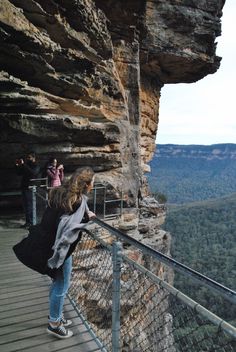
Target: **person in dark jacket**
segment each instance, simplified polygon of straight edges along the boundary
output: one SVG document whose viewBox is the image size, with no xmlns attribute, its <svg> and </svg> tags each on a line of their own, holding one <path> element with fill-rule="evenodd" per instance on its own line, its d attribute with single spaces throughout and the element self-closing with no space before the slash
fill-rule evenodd
<svg viewBox="0 0 236 352">
<path fill-rule="evenodd" d="M 72 322 L 64 318 L 63 311 L 64 299 L 69 287 L 72 267 L 72 254 L 80 238 L 80 231 L 84 226 L 83 222 L 87 222 L 96 215 L 88 209 L 86 194 L 93 188 L 94 171 L 89 167 L 84 167 L 76 170 L 69 180 L 59 187 L 52 188 L 49 194 L 49 205 L 45 211 L 40 224 L 31 227 L 29 235 L 12 248 L 19 260 L 32 269 L 43 274 L 47 274 L 53 279 L 49 295 L 49 319 L 47 332 L 59 338 L 68 338 L 74 334 L 71 330 L 66 329 Z"/>
<path fill-rule="evenodd" d="M 51 287 L 49 299 L 50 303 L 49 326 L 48 324 L 47 332 L 61 338 L 66 338 L 72 336 L 72 331 L 66 329 L 64 325 L 69 325 L 70 321 L 63 319 L 63 308 L 64 298 L 69 286 L 72 267 L 72 257 L 71 255 L 74 250 L 79 239 L 79 233 L 78 229 L 82 227 L 81 223 L 84 217 L 90 219 L 96 215 L 88 210 L 87 199 L 86 195 L 93 188 L 94 172 L 90 167 L 78 168 L 65 185 L 52 189 L 49 196 L 49 207 L 45 213 L 41 224 L 45 231 L 56 234 L 53 248 L 53 253 L 49 258 L 47 262 L 49 267 L 54 271 L 54 279 Z M 55 217 L 53 222 L 51 218 L 52 213 Z M 62 212 L 64 215 L 60 217 Z"/>
<path fill-rule="evenodd" d="M 26 221 L 23 227 L 28 228 L 33 224 L 33 215 L 32 196 L 32 192 L 29 188 L 30 184 L 30 180 L 33 179 L 38 178 L 40 175 L 40 167 L 36 161 L 36 157 L 35 153 L 32 151 L 26 155 L 25 161 L 23 158 L 17 159 L 15 165 L 17 174 L 21 176 L 22 176 L 21 182 L 21 186 L 23 206 L 25 214 L 25 221 Z"/>
</svg>

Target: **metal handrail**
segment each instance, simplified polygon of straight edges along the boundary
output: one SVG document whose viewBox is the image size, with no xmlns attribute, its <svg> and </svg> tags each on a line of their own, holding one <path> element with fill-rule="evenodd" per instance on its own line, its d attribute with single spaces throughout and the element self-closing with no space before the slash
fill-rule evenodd
<svg viewBox="0 0 236 352">
<path fill-rule="evenodd" d="M 235 304 L 236 302 L 236 292 L 198 272 L 158 251 L 140 242 L 108 224 L 101 220 L 96 217 L 93 221 L 102 227 L 106 229 L 115 236 L 128 243 L 135 246 L 143 251 L 144 253 L 149 255 L 177 271 L 192 278 L 194 280 L 209 288 L 209 287 L 216 292 L 231 302 Z M 32 196 L 35 197 L 35 190 L 36 192 L 35 186 L 32 186 Z M 32 212 L 36 214 L 36 209 Z M 35 201 L 33 203 L 37 204 Z M 36 218 L 35 220 L 36 224 Z"/>
<path fill-rule="evenodd" d="M 159 351 L 200 351 L 204 350 L 219 351 L 234 351 L 236 335 L 236 327 L 189 297 L 140 263 L 130 258 L 129 254 L 123 248 L 120 236 L 114 236 L 114 241 L 108 241 L 101 230 L 101 226 L 90 226 L 83 229 L 84 235 L 82 239 L 82 244 L 74 255 L 75 274 L 72 281 L 74 286 L 70 293 L 71 297 L 79 315 L 84 317 L 98 344 L 109 351 L 118 352 L 129 346 L 129 351 L 158 351 L 153 347 L 156 343 Z M 95 301 L 98 309 L 96 312 Z M 102 316 L 102 327 L 100 320 Z"/>
<path fill-rule="evenodd" d="M 46 187 L 47 189 L 48 185 L 48 179 L 47 177 L 45 178 L 34 178 L 30 179 L 30 182 L 37 182 L 42 181 L 40 182 L 44 181 L 46 183 L 43 183 L 36 186 L 41 187 Z M 33 188 L 31 187 L 35 185 L 30 185 L 29 188 Z"/>
<path fill-rule="evenodd" d="M 220 328 L 230 335 L 236 340 L 236 327 L 233 326 L 195 301 L 174 287 L 164 280 L 162 279 L 146 268 L 133 260 L 123 253 L 122 252 L 122 247 L 120 248 L 120 254 L 124 262 L 130 263 L 134 267 L 140 272 L 142 272 L 145 276 L 149 277 L 152 281 L 164 288 L 170 293 L 183 303 L 210 321 L 219 328 Z M 91 231 L 86 228 L 82 230 L 87 233 L 94 239 L 100 243 L 106 250 L 112 252 L 112 246 L 108 244 L 101 238 L 97 235 Z M 114 243 L 119 243 L 118 241 Z"/>
<path fill-rule="evenodd" d="M 179 262 L 156 250 L 147 245 L 144 244 L 131 237 L 101 220 L 97 218 L 93 219 L 93 221 L 100 226 L 108 230 L 112 234 L 118 238 L 140 249 L 144 253 L 149 255 L 161 262 L 181 273 L 191 277 L 194 280 L 202 284 L 207 287 L 209 287 L 222 296 L 231 302 L 236 303 L 236 292 L 215 281 L 200 273 Z"/>
<path fill-rule="evenodd" d="M 150 271 L 126 256 L 122 253 L 122 257 L 126 262 L 130 263 L 135 267 L 141 272 L 152 279 L 152 281 L 160 285 L 186 305 L 191 308 L 198 313 L 199 313 L 219 328 L 220 328 L 230 335 L 236 340 L 236 328 L 207 309 L 174 287 L 166 282 L 162 279 Z"/>
</svg>

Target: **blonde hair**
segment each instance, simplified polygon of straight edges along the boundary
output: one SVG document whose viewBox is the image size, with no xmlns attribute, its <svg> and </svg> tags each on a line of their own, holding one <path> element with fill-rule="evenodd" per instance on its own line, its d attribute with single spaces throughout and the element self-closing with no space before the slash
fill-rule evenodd
<svg viewBox="0 0 236 352">
<path fill-rule="evenodd" d="M 67 212 L 72 212 L 77 204 L 81 202 L 81 198 L 82 194 L 87 194 L 88 186 L 92 183 L 94 175 L 94 171 L 89 167 L 81 167 L 76 170 L 72 175 L 69 180 L 59 187 L 52 188 L 49 194 L 49 204 L 51 207 L 60 208 L 64 209 Z"/>
</svg>

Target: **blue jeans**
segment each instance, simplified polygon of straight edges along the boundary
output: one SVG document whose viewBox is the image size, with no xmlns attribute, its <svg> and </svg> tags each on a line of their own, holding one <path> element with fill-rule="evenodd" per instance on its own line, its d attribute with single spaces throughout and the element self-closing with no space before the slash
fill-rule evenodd
<svg viewBox="0 0 236 352">
<path fill-rule="evenodd" d="M 72 268 L 72 256 L 69 256 L 65 261 L 61 268 L 57 270 L 56 276 L 53 280 L 50 290 L 49 297 L 49 321 L 52 322 L 58 322 L 61 320 L 63 313 L 63 308 L 65 296 L 69 288 Z"/>
</svg>

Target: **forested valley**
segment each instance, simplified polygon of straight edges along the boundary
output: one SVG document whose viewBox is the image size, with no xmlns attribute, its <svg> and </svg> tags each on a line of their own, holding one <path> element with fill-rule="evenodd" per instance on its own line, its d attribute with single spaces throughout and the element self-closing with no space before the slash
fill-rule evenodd
<svg viewBox="0 0 236 352">
<path fill-rule="evenodd" d="M 167 198 L 168 203 L 182 204 L 191 202 L 217 198 L 236 192 L 236 144 L 218 144 L 209 146 L 189 145 L 185 146 L 177 145 L 158 145 L 153 158 L 150 164 L 151 172 L 148 176 L 149 182 L 153 193 L 164 193 Z"/>
<path fill-rule="evenodd" d="M 167 213 L 164 229 L 171 233 L 172 239 L 171 253 L 173 258 L 197 271 L 234 290 L 236 287 L 236 194 L 213 201 L 193 203 L 189 205 L 170 207 Z M 222 302 L 213 294 L 209 303 L 209 293 L 205 287 L 186 279 L 183 275 L 175 274 L 175 281 L 176 287 L 193 298 L 199 300 L 202 305 L 211 307 L 216 313 L 229 320 L 235 319 L 236 314 L 236 310 L 231 309 L 227 303 L 219 307 Z"/>
<path fill-rule="evenodd" d="M 171 234 L 172 238 L 171 254 L 173 258 L 197 271 L 234 290 L 236 289 L 236 145 L 232 144 L 226 145 L 202 146 L 191 146 L 161 145 L 161 151 L 156 153 L 151 167 L 155 168 L 148 177 L 155 197 L 160 201 L 165 201 L 167 206 L 167 215 L 163 228 Z M 229 321 L 235 320 L 236 310 L 232 310 L 232 305 L 225 303 L 225 301 L 214 294 L 210 294 L 207 288 L 179 274 L 175 274 L 175 286 L 206 307 L 211 308 L 216 314 Z"/>
</svg>

